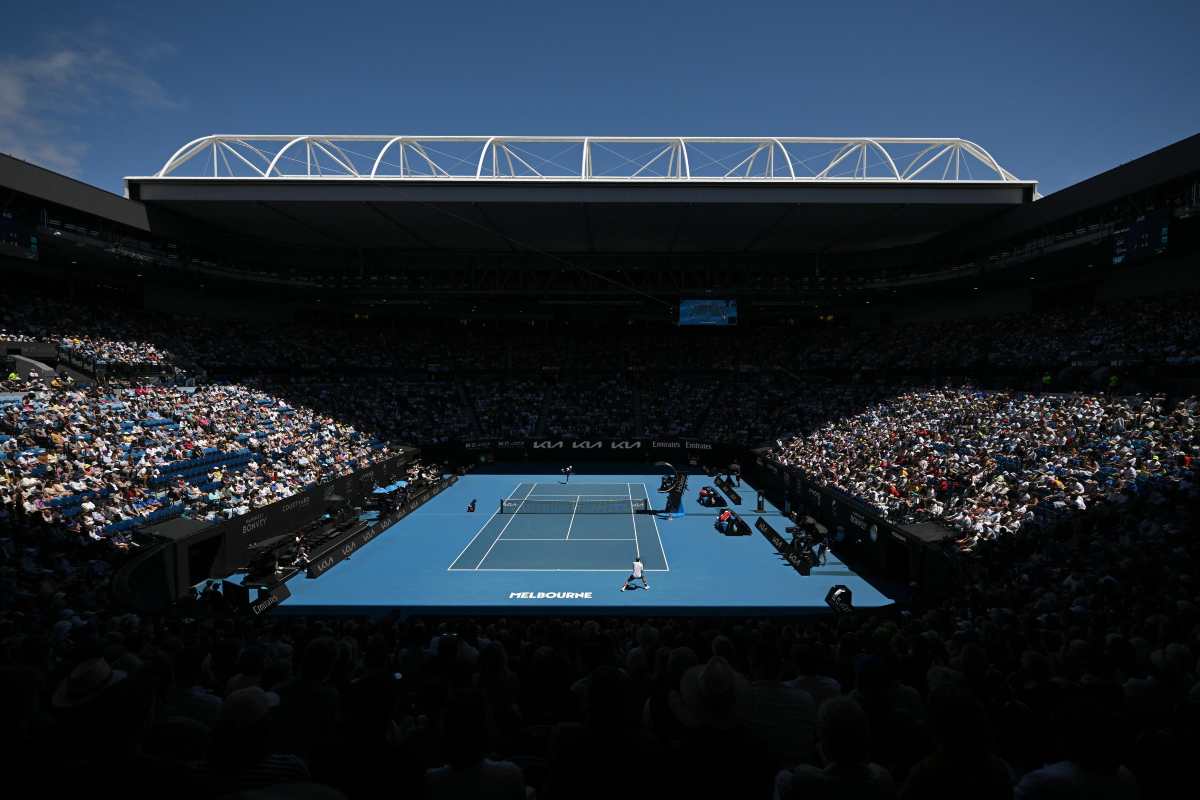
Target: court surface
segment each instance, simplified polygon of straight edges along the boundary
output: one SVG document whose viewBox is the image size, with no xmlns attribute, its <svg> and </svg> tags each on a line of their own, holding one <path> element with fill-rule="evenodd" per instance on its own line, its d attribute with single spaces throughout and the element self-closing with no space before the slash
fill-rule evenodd
<svg viewBox="0 0 1200 800">
<path fill-rule="evenodd" d="M 589 482 L 577 479 L 571 482 L 520 482 L 507 499 L 510 513 L 495 513 L 488 519 L 448 568 L 452 571 L 587 571 L 628 572 L 634 557 L 641 557 L 646 571 L 668 571 L 669 567 L 656 516 L 634 510 L 635 501 L 646 501 L 646 508 L 654 507 L 644 483 L 607 483 Z M 606 513 L 594 513 L 588 508 L 598 504 L 605 506 Z M 552 514 L 542 509 L 562 508 Z"/>
<path fill-rule="evenodd" d="M 700 507 L 694 500 L 700 487 L 708 482 L 703 475 L 692 475 L 682 519 L 636 510 L 644 501 L 650 509 L 662 509 L 666 496 L 656 492 L 660 474 L 575 475 L 567 483 L 554 474 L 484 474 L 476 472 L 466 476 L 315 581 L 298 576 L 287 584 L 293 595 L 278 610 L 283 613 L 321 612 L 502 613 L 794 613 L 827 612 L 824 596 L 833 583 L 851 587 L 856 608 L 888 605 L 892 602 L 831 555 L 827 564 L 802 577 L 784 562 L 761 534 L 727 538 L 712 528 L 718 509 Z M 787 520 L 769 503 L 762 515 L 753 512 L 754 489 L 744 484 L 742 506 L 730 506 L 752 524 L 759 515 L 782 532 Z M 645 567 L 650 590 L 619 591 L 638 555 Z M 476 513 L 465 511 L 472 498 L 477 501 Z M 607 513 L 588 513 L 601 505 Z"/>
</svg>

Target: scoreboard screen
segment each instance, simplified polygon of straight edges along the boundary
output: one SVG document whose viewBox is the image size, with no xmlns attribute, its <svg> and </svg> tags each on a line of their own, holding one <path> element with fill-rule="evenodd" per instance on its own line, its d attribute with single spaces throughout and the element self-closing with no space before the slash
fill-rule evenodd
<svg viewBox="0 0 1200 800">
<path fill-rule="evenodd" d="M 728 326 L 737 324 L 737 301 L 733 299 L 681 299 L 679 305 L 678 325 L 685 326 L 705 325 L 710 326 Z"/>
<path fill-rule="evenodd" d="M 1171 214 L 1169 209 L 1161 209 L 1139 217 L 1129 225 L 1114 231 L 1112 239 L 1113 245 L 1112 264 L 1117 265 L 1139 261 L 1165 252 L 1168 248 Z"/>
</svg>

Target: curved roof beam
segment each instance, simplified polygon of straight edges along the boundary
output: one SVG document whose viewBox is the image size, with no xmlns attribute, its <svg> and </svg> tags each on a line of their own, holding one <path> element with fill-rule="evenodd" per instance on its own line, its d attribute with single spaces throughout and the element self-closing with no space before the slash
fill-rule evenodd
<svg viewBox="0 0 1200 800">
<path fill-rule="evenodd" d="M 793 181 L 796 177 L 794 170 L 794 166 L 792 162 L 791 157 L 783 143 L 777 138 L 773 138 L 772 140 L 779 148 L 782 153 L 788 168 L 789 176 Z"/>
<path fill-rule="evenodd" d="M 1002 167 L 990 153 L 974 142 L 967 140 L 960 140 L 962 148 L 996 171 L 1002 180 L 1009 182 L 1019 181 L 1020 180 Z"/>
<path fill-rule="evenodd" d="M 928 159 L 918 168 L 908 174 L 907 180 L 914 180 L 919 174 L 932 165 L 944 156 L 949 154 L 956 146 L 952 141 L 943 145 L 937 153 Z"/>
<path fill-rule="evenodd" d="M 900 180 L 900 174 L 895 163 L 890 154 L 881 144 L 873 139 L 866 139 L 865 142 L 879 151 L 883 156 L 891 170 L 894 178 L 898 181 Z"/>
<path fill-rule="evenodd" d="M 273 172 L 282 176 L 278 171 L 277 165 L 281 158 L 290 148 L 299 143 L 304 142 L 312 137 L 306 136 L 301 136 L 292 139 L 285 144 L 275 155 L 272 159 L 265 172 L 266 176 L 270 177 Z"/>
<path fill-rule="evenodd" d="M 211 141 L 219 137 L 209 135 L 195 139 L 178 149 L 163 165 L 155 177 L 164 177 L 205 149 Z"/>
<path fill-rule="evenodd" d="M 375 178 L 386 153 L 394 144 L 400 143 L 400 149 L 403 150 L 403 143 L 406 137 L 402 136 L 396 136 L 388 140 L 378 154 L 372 166 L 369 176 L 371 178 Z M 403 159 L 401 159 L 401 177 L 403 177 Z"/>
<path fill-rule="evenodd" d="M 476 179 L 482 177 L 482 171 L 487 154 L 489 150 L 497 139 L 498 138 L 493 136 L 488 138 L 485 142 L 481 151 L 475 175 Z"/>
<path fill-rule="evenodd" d="M 904 171 L 900 176 L 902 180 L 907 180 L 910 176 L 911 172 L 921 163 L 921 159 L 928 153 L 936 149 L 940 145 L 934 144 L 930 144 L 914 155 L 908 162 Z"/>
</svg>

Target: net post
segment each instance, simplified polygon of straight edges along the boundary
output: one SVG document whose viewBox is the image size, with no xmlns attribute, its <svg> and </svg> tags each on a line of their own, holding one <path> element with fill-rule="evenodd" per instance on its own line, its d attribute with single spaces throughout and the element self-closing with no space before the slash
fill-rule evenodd
<svg viewBox="0 0 1200 800">
<path fill-rule="evenodd" d="M 498 514 L 504 514 L 504 505 L 505 501 L 502 497 L 499 501 L 499 507 Z"/>
</svg>

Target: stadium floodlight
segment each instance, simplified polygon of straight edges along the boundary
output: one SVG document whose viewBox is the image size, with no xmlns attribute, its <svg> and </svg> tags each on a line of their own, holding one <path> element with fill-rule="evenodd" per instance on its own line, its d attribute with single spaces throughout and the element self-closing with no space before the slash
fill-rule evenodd
<svg viewBox="0 0 1200 800">
<path fill-rule="evenodd" d="M 832 137 L 685 137 L 533 136 L 279 135 L 209 135 L 190 141 L 170 156 L 153 178 L 200 178 L 249 180 L 426 181 L 686 182 L 919 183 L 1031 183 L 1015 177 L 979 144 L 959 138 Z"/>
</svg>

